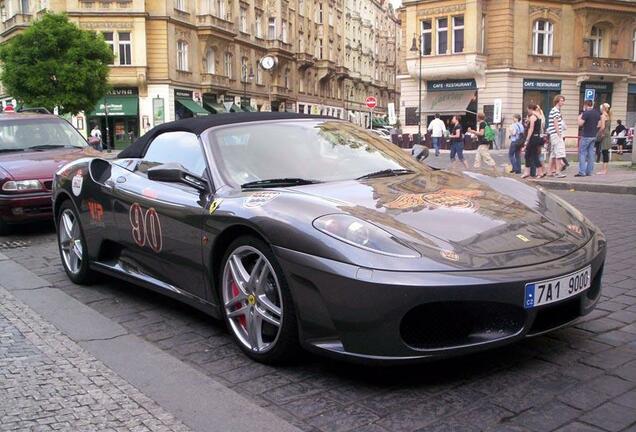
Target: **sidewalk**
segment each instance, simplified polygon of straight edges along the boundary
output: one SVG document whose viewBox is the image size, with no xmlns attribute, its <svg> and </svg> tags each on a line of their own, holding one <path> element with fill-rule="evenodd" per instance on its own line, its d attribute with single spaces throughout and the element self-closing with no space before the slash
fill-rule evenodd
<svg viewBox="0 0 636 432">
<path fill-rule="evenodd" d="M 567 177 L 561 178 L 526 179 L 530 182 L 538 184 L 549 189 L 569 190 L 636 195 L 636 168 L 630 168 L 630 162 L 610 162 L 607 175 L 593 175 L 589 177 L 574 177 L 578 170 L 578 162 L 570 161 L 570 167 L 564 172 Z M 430 155 L 424 162 L 435 168 L 445 169 L 450 167 L 450 158 L 448 150 L 442 150 L 440 156 L 435 157 L 434 150 L 430 150 Z M 509 163 L 507 150 L 491 150 L 491 154 L 497 163 L 498 169 L 502 172 Z M 469 170 L 475 170 L 472 168 L 476 151 L 464 151 L 465 158 L 469 166 Z M 599 170 L 600 164 L 595 165 L 595 171 Z"/>
<path fill-rule="evenodd" d="M 149 431 L 198 432 L 219 431 L 300 432 L 297 428 L 194 368 L 130 333 L 123 327 L 76 300 L 19 264 L 0 253 L 0 431 L 122 431 L 145 432 Z"/>
</svg>

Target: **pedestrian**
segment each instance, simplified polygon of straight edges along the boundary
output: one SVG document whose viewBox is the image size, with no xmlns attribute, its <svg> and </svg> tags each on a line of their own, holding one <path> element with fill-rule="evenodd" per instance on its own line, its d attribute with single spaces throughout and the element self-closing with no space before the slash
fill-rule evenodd
<svg viewBox="0 0 636 432">
<path fill-rule="evenodd" d="M 586 100 L 583 107 L 584 111 L 578 116 L 578 125 L 583 128 L 579 146 L 579 170 L 575 177 L 591 176 L 594 170 L 595 146 L 601 116 L 599 112 L 593 108 L 593 101 Z"/>
<path fill-rule="evenodd" d="M 621 155 L 623 154 L 623 148 L 626 144 L 627 128 L 622 124 L 622 120 L 618 119 L 616 127 L 612 133 L 612 135 L 616 137 L 617 153 Z"/>
<path fill-rule="evenodd" d="M 439 156 L 441 144 L 446 130 L 446 127 L 444 123 L 440 118 L 440 114 L 436 113 L 433 121 L 428 125 L 428 129 L 431 133 L 432 140 L 432 144 L 435 150 L 435 157 Z"/>
<path fill-rule="evenodd" d="M 521 174 L 521 162 L 520 155 L 522 146 L 523 148 L 524 127 L 519 114 L 513 114 L 513 122 L 509 129 L 509 136 L 511 143 L 509 150 L 509 158 L 512 168 L 512 173 Z"/>
<path fill-rule="evenodd" d="M 566 155 L 564 138 L 563 137 L 563 121 L 561 113 L 561 109 L 565 103 L 565 97 L 561 95 L 556 95 L 553 101 L 554 105 L 549 114 L 547 129 L 550 142 L 550 149 L 549 162 L 547 170 L 549 176 L 555 176 L 559 178 L 563 178 L 567 176 L 562 173 L 563 168 L 563 164 L 562 160 Z"/>
<path fill-rule="evenodd" d="M 450 153 L 451 165 L 455 165 L 455 157 L 463 164 L 466 169 L 468 169 L 468 165 L 464 158 L 463 152 L 464 148 L 464 137 L 462 125 L 461 125 L 459 116 L 456 115 L 452 117 L 451 124 L 451 131 L 452 131 L 450 135 L 451 143 Z"/>
<path fill-rule="evenodd" d="M 95 124 L 90 134 L 91 138 L 94 138 L 88 143 L 90 144 L 97 150 L 102 151 L 103 148 L 102 143 L 102 135 L 100 130 L 97 124 Z"/>
<path fill-rule="evenodd" d="M 524 146 L 525 150 L 525 168 L 524 173 L 521 178 L 526 178 L 531 175 L 531 171 L 534 167 L 538 179 L 546 176 L 540 161 L 540 153 L 543 142 L 543 138 L 541 137 L 543 118 L 541 109 L 535 104 L 529 104 L 527 107 L 528 119 L 529 123 L 528 128 L 527 135 Z"/>
<path fill-rule="evenodd" d="M 597 137 L 597 140 L 600 144 L 602 156 L 602 169 L 596 174 L 600 175 L 604 175 L 608 173 L 609 151 L 611 147 L 611 136 L 610 132 L 611 128 L 611 106 L 607 103 L 601 104 L 601 118 L 599 124 L 599 129 Z"/>
<path fill-rule="evenodd" d="M 489 151 L 494 138 L 494 132 L 485 120 L 485 114 L 481 111 L 477 116 L 478 123 L 477 126 L 477 130 L 468 127 L 468 132 L 478 137 L 479 143 L 474 164 L 474 168 L 480 169 L 482 161 L 496 171 L 496 164 Z"/>
</svg>

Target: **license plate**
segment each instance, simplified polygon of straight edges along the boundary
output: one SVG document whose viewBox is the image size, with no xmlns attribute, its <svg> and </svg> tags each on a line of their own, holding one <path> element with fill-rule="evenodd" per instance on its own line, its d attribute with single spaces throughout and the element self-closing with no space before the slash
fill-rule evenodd
<svg viewBox="0 0 636 432">
<path fill-rule="evenodd" d="M 587 266 L 586 268 L 567 275 L 552 279 L 529 283 L 525 287 L 525 296 L 524 307 L 527 309 L 548 304 L 562 300 L 578 294 L 588 289 L 591 285 L 591 266 Z"/>
</svg>

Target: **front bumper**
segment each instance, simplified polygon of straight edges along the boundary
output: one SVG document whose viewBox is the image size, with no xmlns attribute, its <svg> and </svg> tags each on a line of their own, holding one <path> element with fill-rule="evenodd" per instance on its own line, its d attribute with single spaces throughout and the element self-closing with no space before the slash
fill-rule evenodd
<svg viewBox="0 0 636 432">
<path fill-rule="evenodd" d="M 601 279 L 606 252 L 604 236 L 598 234 L 578 251 L 554 261 L 527 267 L 484 271 L 436 272 L 398 272 L 374 270 L 343 263 L 278 247 L 274 248 L 290 287 L 299 321 L 301 343 L 309 350 L 366 361 L 411 361 L 462 354 L 502 345 L 559 328 L 590 312 L 600 297 Z M 560 276 L 583 268 L 589 264 L 592 268 L 592 287 L 580 294 L 555 303 L 531 309 L 523 308 L 525 283 Z"/>
<path fill-rule="evenodd" d="M 51 192 L 36 192 L 32 193 L 16 194 L 12 195 L 4 194 L 0 195 L 0 218 L 6 223 L 20 223 L 48 219 L 52 218 L 52 207 Z"/>
</svg>

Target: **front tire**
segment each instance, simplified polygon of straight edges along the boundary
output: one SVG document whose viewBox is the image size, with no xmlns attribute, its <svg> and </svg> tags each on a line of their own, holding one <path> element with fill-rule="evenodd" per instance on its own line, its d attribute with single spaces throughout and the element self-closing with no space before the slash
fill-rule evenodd
<svg viewBox="0 0 636 432">
<path fill-rule="evenodd" d="M 60 253 L 62 264 L 67 275 L 72 282 L 82 285 L 87 285 L 92 283 L 95 278 L 95 273 L 90 269 L 88 260 L 86 243 L 80 221 L 78 215 L 69 199 L 68 200 L 61 205 L 57 218 L 57 228 L 58 248 Z"/>
<path fill-rule="evenodd" d="M 243 352 L 256 361 L 269 364 L 276 364 L 293 361 L 300 352 L 298 340 L 298 326 L 294 307 L 290 292 L 282 270 L 269 246 L 261 240 L 253 236 L 242 236 L 231 243 L 224 257 L 220 282 L 221 298 L 224 319 L 231 334 Z"/>
</svg>

